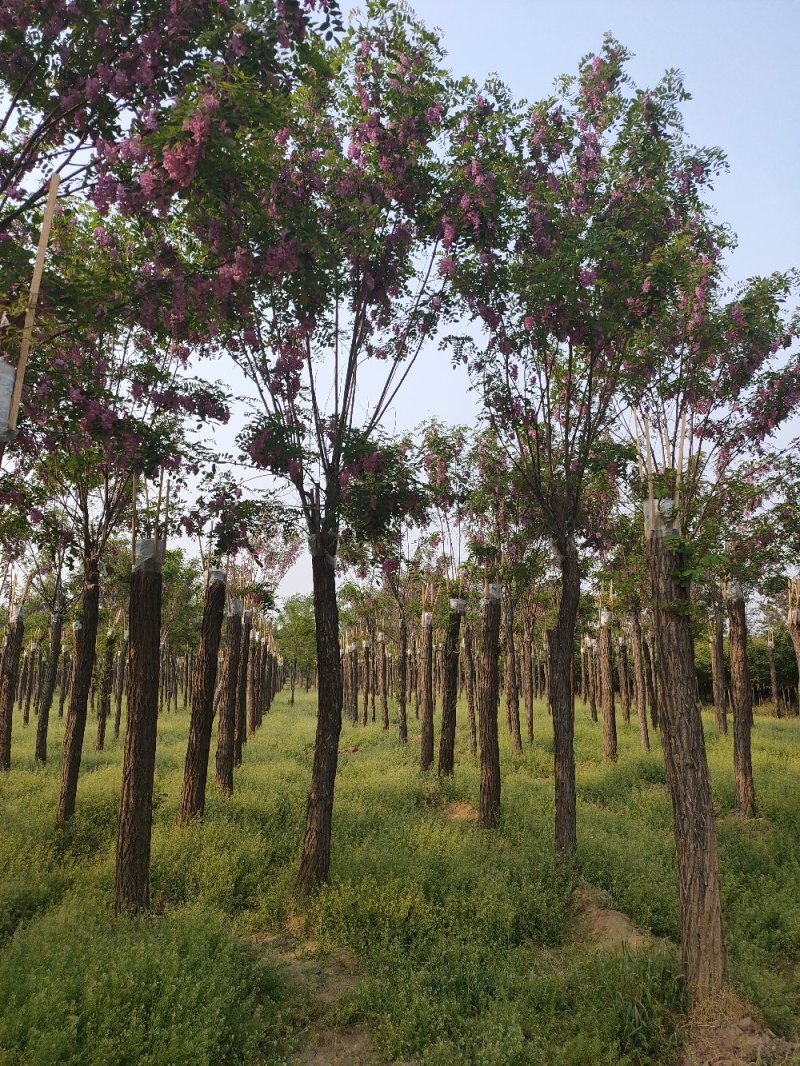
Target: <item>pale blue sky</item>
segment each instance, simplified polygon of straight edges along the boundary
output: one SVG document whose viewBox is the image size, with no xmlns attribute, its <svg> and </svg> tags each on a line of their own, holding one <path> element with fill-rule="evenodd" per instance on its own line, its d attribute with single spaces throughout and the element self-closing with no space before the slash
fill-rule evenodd
<svg viewBox="0 0 800 1066">
<path fill-rule="evenodd" d="M 430 25 L 441 28 L 452 71 L 479 79 L 496 72 L 517 96 L 533 101 L 550 93 L 556 75 L 574 72 L 582 55 L 598 49 L 607 30 L 636 55 L 629 70 L 639 86 L 652 85 L 668 67 L 680 69 L 693 99 L 684 108 L 688 136 L 697 144 L 721 146 L 728 156 L 730 172 L 720 179 L 713 198 L 721 221 L 727 222 L 739 236 L 739 246 L 729 263 L 734 281 L 800 264 L 800 60 L 800 0 L 562 0 L 561 4 L 525 0 L 415 0 L 414 9 Z M 396 405 L 395 427 L 404 430 L 434 416 L 450 422 L 471 421 L 475 410 L 464 371 L 452 372 L 447 355 L 431 350 L 419 361 Z M 310 560 L 302 558 L 279 588 L 282 595 L 310 591 Z"/>
</svg>

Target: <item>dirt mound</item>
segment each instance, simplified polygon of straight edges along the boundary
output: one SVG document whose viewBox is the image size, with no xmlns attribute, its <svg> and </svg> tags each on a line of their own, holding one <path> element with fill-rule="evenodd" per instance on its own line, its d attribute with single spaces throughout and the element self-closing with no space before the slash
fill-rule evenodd
<svg viewBox="0 0 800 1066">
<path fill-rule="evenodd" d="M 646 943 L 646 934 L 641 930 L 622 912 L 606 907 L 608 896 L 600 891 L 586 888 L 577 888 L 573 894 L 574 922 L 574 935 L 576 940 L 594 942 L 603 950 L 613 950 L 620 949 L 624 946 L 634 949 L 641 947 Z"/>
<path fill-rule="evenodd" d="M 691 1017 L 680 1066 L 740 1066 L 778 1064 L 800 1064 L 800 1044 L 793 1044 L 779 1037 L 754 1016 L 749 1005 L 728 990 Z"/>
<path fill-rule="evenodd" d="M 452 821 L 459 822 L 477 823 L 479 819 L 479 813 L 473 806 L 465 802 L 459 803 L 451 801 L 446 810 L 447 817 Z"/>
</svg>

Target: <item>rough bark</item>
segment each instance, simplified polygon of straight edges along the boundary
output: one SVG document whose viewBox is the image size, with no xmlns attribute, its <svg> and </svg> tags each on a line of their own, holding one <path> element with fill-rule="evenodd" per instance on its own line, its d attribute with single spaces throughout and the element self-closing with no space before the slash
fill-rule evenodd
<svg viewBox="0 0 800 1066">
<path fill-rule="evenodd" d="M 243 745 L 246 741 L 247 721 L 247 697 L 249 658 L 251 651 L 252 614 L 249 610 L 244 612 L 237 677 L 234 741 L 234 766 L 239 767 L 242 762 Z"/>
<path fill-rule="evenodd" d="M 662 736 L 667 782 L 672 802 L 681 916 L 683 962 L 692 1006 L 717 993 L 726 981 L 726 957 L 721 909 L 719 863 L 709 777 L 700 712 L 697 704 L 694 664 L 694 641 L 691 633 L 689 587 L 678 577 L 684 565 L 682 552 L 673 540 L 651 535 L 647 551 L 653 592 L 655 658 L 661 674 L 662 708 Z"/>
<path fill-rule="evenodd" d="M 647 693 L 645 677 L 643 638 L 638 610 L 633 616 L 633 640 L 632 644 L 635 685 L 635 704 L 640 733 L 640 744 L 643 751 L 650 751 L 650 745 L 646 708 L 646 697 Z"/>
<path fill-rule="evenodd" d="M 424 612 L 422 618 L 420 645 L 420 684 L 421 744 L 420 765 L 423 772 L 427 771 L 432 765 L 434 757 L 434 676 L 432 615 L 428 612 Z"/>
<path fill-rule="evenodd" d="M 477 753 L 476 706 L 475 677 L 476 671 L 473 644 L 473 632 L 471 624 L 465 623 L 464 628 L 463 640 L 464 646 L 464 666 L 468 724 L 470 752 L 474 757 Z"/>
<path fill-rule="evenodd" d="M 214 714 L 214 700 L 226 591 L 225 574 L 221 571 L 212 571 L 205 592 L 199 649 L 195 662 L 192 683 L 190 728 L 178 822 L 182 826 L 195 817 L 202 817 L 204 813 L 208 766 Z"/>
<path fill-rule="evenodd" d="M 99 609 L 99 559 L 90 556 L 84 563 L 84 581 L 82 597 L 82 626 L 76 633 L 76 642 L 71 689 L 64 736 L 64 750 L 57 821 L 63 824 L 71 818 L 74 813 L 83 742 L 85 733 L 88 702 L 95 660 Z"/>
<path fill-rule="evenodd" d="M 331 540 L 323 550 L 312 554 L 312 559 L 318 678 L 318 714 L 314 758 L 300 868 L 295 889 L 298 894 L 307 894 L 326 881 L 329 872 L 335 783 L 338 758 L 338 747 L 342 721 L 342 683 L 339 650 L 339 620 L 334 567 L 332 559 L 335 542 Z M 319 540 L 325 542 L 321 534 Z"/>
<path fill-rule="evenodd" d="M 501 604 L 497 586 L 489 586 L 488 593 L 484 600 L 481 637 L 476 666 L 476 698 L 480 736 L 480 785 L 479 822 L 484 829 L 493 829 L 499 825 L 501 806 L 501 782 L 498 731 L 498 711 L 500 684 L 499 671 L 499 648 L 501 617 Z"/>
<path fill-rule="evenodd" d="M 110 710 L 113 678 L 113 671 L 115 652 L 115 636 L 112 629 L 107 635 L 104 653 L 99 699 L 99 705 L 97 723 L 97 732 L 95 746 L 95 751 L 104 751 L 106 726 Z"/>
<path fill-rule="evenodd" d="M 526 712 L 526 735 L 530 745 L 534 740 L 534 703 L 535 697 L 533 672 L 532 633 L 526 628 L 523 638 L 522 651 L 523 693 Z"/>
<path fill-rule="evenodd" d="M 751 750 L 752 704 L 752 686 L 747 651 L 747 628 L 744 598 L 739 594 L 729 595 L 727 602 L 731 668 L 731 693 L 733 710 L 734 752 L 734 774 L 737 812 L 744 818 L 754 817 L 756 812 Z"/>
<path fill-rule="evenodd" d="M 223 683 L 223 691 L 219 715 L 215 781 L 220 790 L 229 795 L 233 793 L 233 780 L 238 678 L 238 668 L 241 644 L 242 620 L 242 605 L 240 599 L 232 599 L 230 605 L 230 611 L 226 628 L 226 662 Z"/>
<path fill-rule="evenodd" d="M 452 604 L 449 612 L 444 653 L 444 669 L 441 726 L 438 771 L 440 775 L 451 775 L 454 771 L 454 759 L 457 707 L 459 662 L 460 634 L 462 613 L 460 607 L 454 608 Z"/>
<path fill-rule="evenodd" d="M 511 593 L 507 589 L 505 597 L 504 624 L 503 622 L 506 670 L 505 675 L 505 697 L 507 709 L 507 717 L 511 733 L 513 754 L 522 755 L 522 750 L 519 689 L 517 679 L 516 649 L 514 639 L 514 605 Z"/>
<path fill-rule="evenodd" d="M 123 761 L 122 784 L 116 859 L 115 910 L 117 914 L 145 912 L 149 909 L 149 883 L 154 775 L 157 737 L 162 579 L 158 550 L 148 560 L 137 563 L 132 575 L 129 614 L 129 697 Z"/>
<path fill-rule="evenodd" d="M 12 721 L 17 685 L 21 652 L 24 636 L 24 610 L 20 607 L 15 610 L 9 623 L 0 668 L 0 771 L 9 771 L 11 763 Z"/>
<path fill-rule="evenodd" d="M 555 848 L 558 855 L 565 858 L 573 855 L 577 845 L 574 734 L 573 650 L 580 591 L 580 580 L 577 549 L 572 535 L 561 538 L 557 545 L 560 557 L 561 579 L 561 593 L 556 627 L 548 631 L 549 655 L 549 694 L 553 720 L 554 742 L 555 797 Z"/>
</svg>

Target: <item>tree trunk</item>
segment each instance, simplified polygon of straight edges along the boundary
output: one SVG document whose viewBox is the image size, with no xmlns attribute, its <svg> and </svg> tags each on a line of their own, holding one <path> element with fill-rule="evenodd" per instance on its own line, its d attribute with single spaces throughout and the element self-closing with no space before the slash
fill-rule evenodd
<svg viewBox="0 0 800 1066">
<path fill-rule="evenodd" d="M 243 612 L 243 624 L 240 642 L 240 648 L 237 677 L 234 741 L 234 766 L 238 768 L 242 764 L 243 746 L 246 741 L 247 719 L 247 696 L 249 659 L 251 648 L 252 612 L 248 610 Z"/>
<path fill-rule="evenodd" d="M 637 716 L 640 732 L 640 745 L 643 751 L 650 751 L 649 730 L 648 732 L 646 697 L 647 693 L 645 677 L 643 639 L 641 625 L 638 610 L 633 613 L 633 654 L 635 685 L 635 699 Z"/>
<path fill-rule="evenodd" d="M 226 591 L 226 576 L 223 570 L 211 570 L 205 592 L 199 651 L 195 661 L 192 684 L 190 728 L 178 822 L 182 826 L 195 817 L 202 817 L 204 813 L 208 767 L 214 712 L 214 700 Z"/>
<path fill-rule="evenodd" d="M 104 746 L 107 720 L 110 711 L 115 651 L 115 636 L 112 629 L 107 635 L 103 661 L 103 669 L 100 688 L 100 698 L 97 725 L 97 732 L 95 746 L 95 751 L 104 751 Z"/>
<path fill-rule="evenodd" d="M 560 538 L 557 545 L 560 557 L 561 577 L 561 591 L 557 624 L 555 628 L 548 631 L 549 651 L 549 690 L 553 721 L 554 741 L 555 798 L 555 848 L 558 855 L 567 858 L 573 855 L 577 846 L 574 738 L 573 648 L 580 591 L 580 580 L 577 549 L 573 535 Z"/>
<path fill-rule="evenodd" d="M 122 784 L 116 859 L 115 910 L 116 914 L 146 912 L 149 908 L 149 883 L 152 819 L 153 787 L 157 738 L 162 580 L 159 543 L 145 541 L 141 546 L 132 575 L 129 614 L 129 698 L 123 760 Z"/>
<path fill-rule="evenodd" d="M 423 772 L 427 771 L 432 765 L 434 756 L 434 674 L 432 613 L 423 611 L 422 619 L 420 647 L 421 723 L 421 746 L 420 765 Z"/>
<path fill-rule="evenodd" d="M 66 647 L 62 649 L 62 663 L 59 686 L 58 717 L 63 719 L 64 707 L 71 683 L 72 669 L 72 656 Z"/>
<path fill-rule="evenodd" d="M 512 749 L 515 755 L 522 755 L 519 689 L 517 681 L 517 674 L 516 651 L 514 640 L 514 606 L 511 592 L 507 588 L 505 596 L 504 629 L 505 661 L 506 665 L 505 676 L 505 697 L 512 741 Z"/>
<path fill-rule="evenodd" d="M 648 554 L 653 594 L 655 658 L 661 674 L 662 708 L 662 734 L 667 782 L 672 801 L 682 929 L 682 952 L 691 1005 L 696 1005 L 720 990 L 726 979 L 726 958 L 721 907 L 719 865 L 709 776 L 700 714 L 696 699 L 693 640 L 689 616 L 689 587 L 680 574 L 684 564 L 683 555 L 657 534 L 649 537 Z"/>
<path fill-rule="evenodd" d="M 457 710 L 460 638 L 461 617 L 466 604 L 464 600 L 451 600 L 444 653 L 444 682 L 443 686 L 441 728 L 438 771 L 440 775 L 452 775 L 454 771 L 454 756 Z"/>
<path fill-rule="evenodd" d="M 377 666 L 378 672 L 379 691 L 381 711 L 381 725 L 383 730 L 388 730 L 390 723 L 389 719 L 387 663 L 386 646 L 384 634 L 378 633 L 378 662 Z"/>
<path fill-rule="evenodd" d="M 498 731 L 498 711 L 500 684 L 499 673 L 499 646 L 501 619 L 501 606 L 498 586 L 489 584 L 484 602 L 481 639 L 476 666 L 476 697 L 480 735 L 480 787 L 479 820 L 481 826 L 487 830 L 499 826 L 501 806 L 501 782 Z"/>
<path fill-rule="evenodd" d="M 84 584 L 82 598 L 82 622 L 80 630 L 76 630 L 76 644 L 70 698 L 64 737 L 64 750 L 58 811 L 58 822 L 63 824 L 71 818 L 74 812 L 80 766 L 87 716 L 88 701 L 95 661 L 99 608 L 99 559 L 91 556 L 84 563 Z"/>
<path fill-rule="evenodd" d="M 658 710 L 656 704 L 656 694 L 654 676 L 655 663 L 650 640 L 643 640 L 642 644 L 643 650 L 643 661 L 645 677 L 645 687 L 647 703 L 649 706 L 651 714 L 651 722 L 654 729 L 658 729 Z"/>
<path fill-rule="evenodd" d="M 724 650 L 724 630 L 722 612 L 715 606 L 714 615 L 714 630 L 710 640 L 710 654 L 714 705 L 717 724 L 721 735 L 727 735 L 728 731 L 727 716 L 727 689 L 725 673 Z"/>
<path fill-rule="evenodd" d="M 523 691 L 526 713 L 526 733 L 529 744 L 533 744 L 534 738 L 534 699 L 535 701 L 533 670 L 532 637 L 530 630 L 526 627 L 523 636 L 522 653 Z"/>
<path fill-rule="evenodd" d="M 627 644 L 624 638 L 619 637 L 616 644 L 617 660 L 617 668 L 623 719 L 625 725 L 630 725 L 630 713 L 631 703 L 627 649 Z"/>
<path fill-rule="evenodd" d="M 238 678 L 238 671 L 241 643 L 242 621 L 242 599 L 235 598 L 230 601 L 228 622 L 226 628 L 226 664 L 218 726 L 218 739 L 216 757 L 216 783 L 221 791 L 229 795 L 233 793 L 233 779 Z"/>
<path fill-rule="evenodd" d="M 796 607 L 789 609 L 787 617 L 787 626 L 794 648 L 797 666 L 798 676 L 798 680 L 796 690 L 796 697 L 795 714 L 800 715 L 800 608 Z"/>
<path fill-rule="evenodd" d="M 314 758 L 301 860 L 295 891 L 299 894 L 309 893 L 327 880 L 330 864 L 333 806 L 339 742 L 342 720 L 342 682 L 339 651 L 339 620 L 333 557 L 335 550 L 335 540 L 320 534 L 316 543 L 324 545 L 312 554 L 312 565 L 318 671 L 318 714 Z"/>
<path fill-rule="evenodd" d="M 769 639 L 767 649 L 770 675 L 771 695 L 774 713 L 777 718 L 783 717 L 782 709 L 780 704 L 777 677 L 774 645 Z"/>
<path fill-rule="evenodd" d="M 129 633 L 126 629 L 123 634 L 123 638 L 118 655 L 117 664 L 118 662 L 115 684 L 114 698 L 115 704 L 114 735 L 115 741 L 119 737 L 121 725 L 123 696 L 125 692 L 128 666 L 128 654 Z"/>
<path fill-rule="evenodd" d="M 596 667 L 596 654 L 594 640 L 587 645 L 586 653 L 587 659 L 587 688 L 589 700 L 591 722 L 598 722 L 597 703 L 597 679 L 598 673 Z"/>
<path fill-rule="evenodd" d="M 399 739 L 402 744 L 406 744 L 408 740 L 407 713 L 408 633 L 407 623 L 404 613 L 400 620 L 400 637 L 398 694 Z"/>
<path fill-rule="evenodd" d="M 473 645 L 473 632 L 471 624 L 465 622 L 463 635 L 464 649 L 464 664 L 468 725 L 470 752 L 473 757 L 477 754 L 477 738 L 475 705 L 476 701 L 475 682 L 475 663 Z"/>
<path fill-rule="evenodd" d="M 613 658 L 612 637 L 609 617 L 606 623 L 600 625 L 599 634 L 600 694 L 603 713 L 603 726 L 604 760 L 609 763 L 617 760 L 617 741 L 614 688 L 613 681 Z"/>
<path fill-rule="evenodd" d="M 64 601 L 59 591 L 56 596 L 54 612 L 52 616 L 50 645 L 46 669 L 38 711 L 38 721 L 35 751 L 35 762 L 46 764 L 49 716 L 53 701 L 57 680 L 65 607 Z"/>
<path fill-rule="evenodd" d="M 12 728 L 13 710 L 16 694 L 21 652 L 24 636 L 24 611 L 21 605 L 12 611 L 6 636 L 0 668 L 0 771 L 9 771 L 11 763 Z"/>
<path fill-rule="evenodd" d="M 727 601 L 729 629 L 731 671 L 731 688 L 734 723 L 734 771 L 737 813 L 746 818 L 755 817 L 755 797 L 752 766 L 751 745 L 751 733 L 753 709 L 752 702 L 752 686 L 747 651 L 747 629 L 744 599 L 735 583 L 729 582 L 730 594 Z"/>
</svg>

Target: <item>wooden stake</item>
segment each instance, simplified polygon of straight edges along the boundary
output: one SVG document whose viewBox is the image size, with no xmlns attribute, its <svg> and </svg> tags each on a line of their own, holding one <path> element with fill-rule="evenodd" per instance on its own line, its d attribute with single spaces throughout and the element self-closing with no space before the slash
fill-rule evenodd
<svg viewBox="0 0 800 1066">
<path fill-rule="evenodd" d="M 16 368 L 14 386 L 8 420 L 8 430 L 16 429 L 18 415 L 29 352 L 45 257 L 60 179 L 58 172 L 54 172 L 51 178 L 31 285 L 23 330 L 19 359 Z"/>
</svg>

